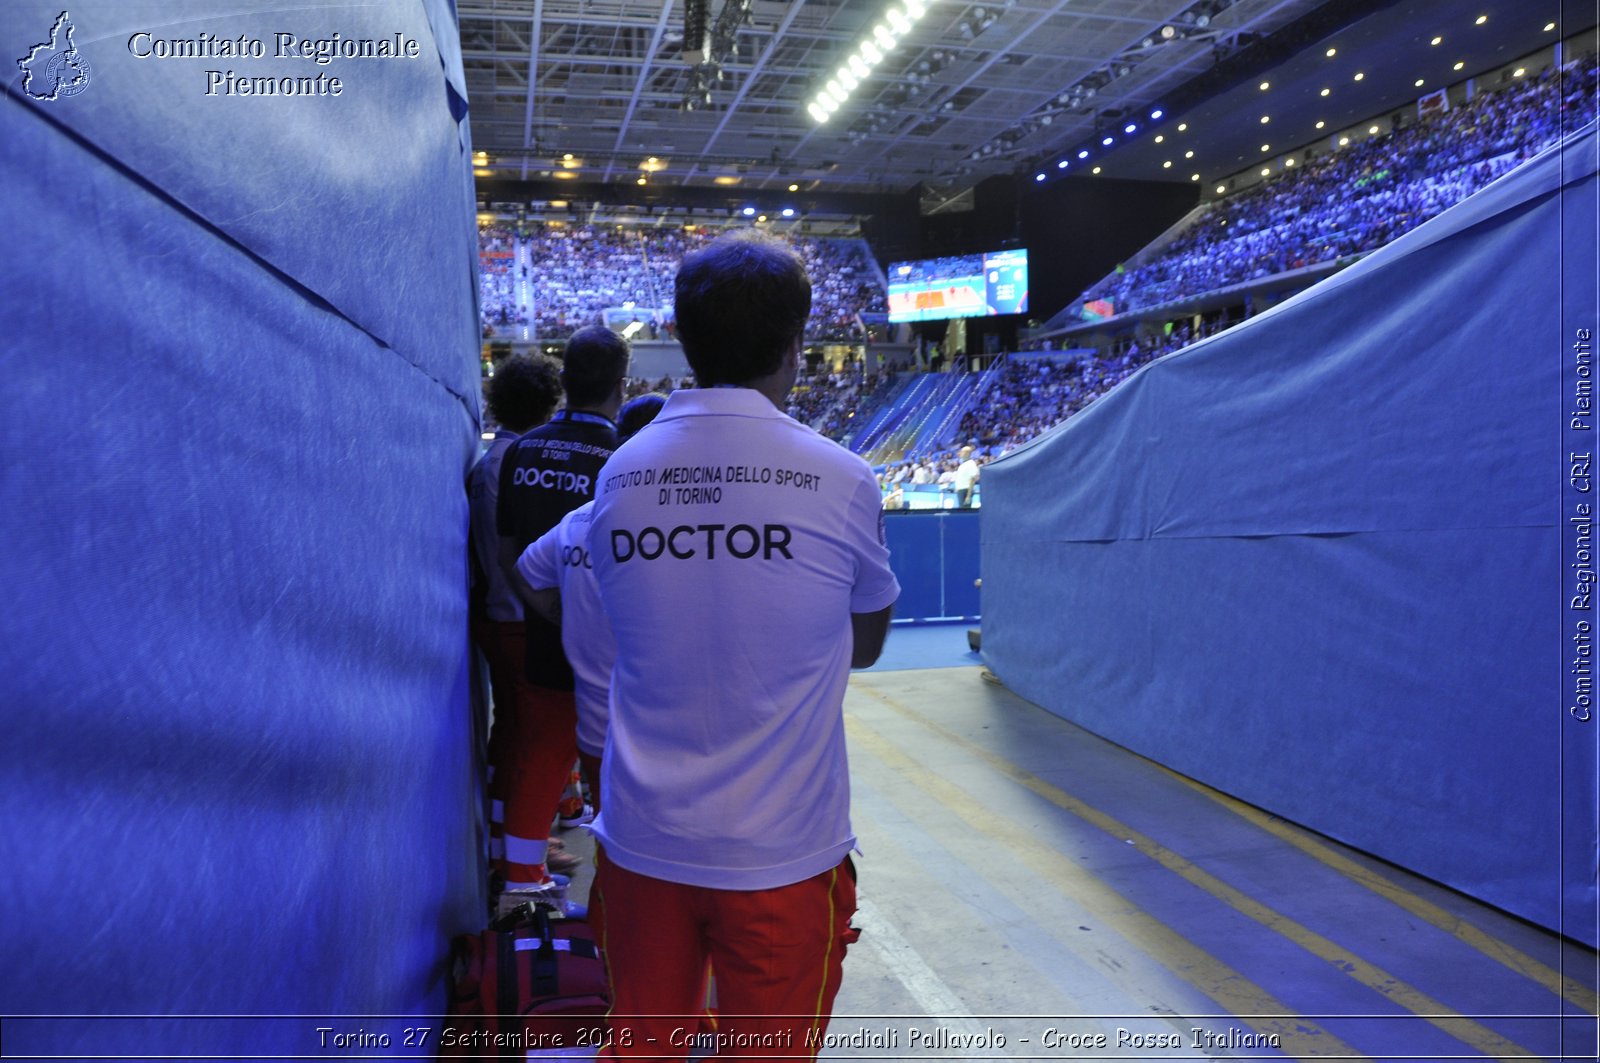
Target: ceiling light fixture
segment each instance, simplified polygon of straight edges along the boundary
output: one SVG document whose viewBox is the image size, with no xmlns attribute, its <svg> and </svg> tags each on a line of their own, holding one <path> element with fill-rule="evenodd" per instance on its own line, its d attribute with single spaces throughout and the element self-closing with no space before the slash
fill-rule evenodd
<svg viewBox="0 0 1600 1063">
<path fill-rule="evenodd" d="M 819 124 L 825 123 L 830 115 L 843 106 L 853 92 L 864 83 L 889 52 L 893 51 L 928 9 L 926 0 L 901 0 L 884 11 L 884 21 L 876 23 L 841 62 L 832 75 L 813 96 L 806 108 L 813 120 Z M 932 71 L 925 61 L 920 71 L 912 74 L 913 82 L 919 77 L 924 84 Z M 737 3 L 748 12 L 749 0 L 725 0 L 725 3 Z M 914 93 L 914 86 L 908 84 L 906 91 L 907 98 Z"/>
</svg>

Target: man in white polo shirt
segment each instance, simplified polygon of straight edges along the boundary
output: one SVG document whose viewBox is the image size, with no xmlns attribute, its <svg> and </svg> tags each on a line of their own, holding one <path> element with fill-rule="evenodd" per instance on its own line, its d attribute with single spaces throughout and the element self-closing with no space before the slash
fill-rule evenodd
<svg viewBox="0 0 1600 1063">
<path fill-rule="evenodd" d="M 866 462 L 784 415 L 810 307 L 810 285 L 799 257 L 786 246 L 745 230 L 686 257 L 675 283 L 677 328 L 699 388 L 674 393 L 650 429 L 619 448 L 602 472 L 590 533 L 590 556 L 618 647 L 603 771 L 605 803 L 593 830 L 601 844 L 597 883 L 607 913 L 605 941 L 613 983 L 611 1056 L 685 1054 L 698 1020 L 708 963 L 716 972 L 719 1011 L 728 1018 L 716 1035 L 719 1056 L 813 1055 L 839 984 L 855 894 L 842 702 L 849 670 L 877 659 L 899 591 L 883 541 L 879 490 Z"/>
<path fill-rule="evenodd" d="M 615 646 L 594 579 L 589 543 L 589 529 L 594 503 L 590 501 L 565 515 L 558 524 L 528 547 L 518 559 L 512 579 L 514 593 L 552 623 L 560 625 L 562 646 L 574 674 L 577 715 L 576 737 L 580 763 L 596 809 L 600 808 L 602 791 L 599 773 L 609 715 L 610 686 Z M 617 420 L 618 439 L 625 441 L 652 422 L 665 403 L 665 395 L 651 393 L 631 399 L 620 408 Z M 591 908 L 591 923 L 595 922 L 595 910 Z"/>
</svg>

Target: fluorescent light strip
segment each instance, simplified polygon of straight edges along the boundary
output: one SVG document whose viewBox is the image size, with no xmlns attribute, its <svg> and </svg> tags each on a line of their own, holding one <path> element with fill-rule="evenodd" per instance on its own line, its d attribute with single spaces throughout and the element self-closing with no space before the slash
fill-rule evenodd
<svg viewBox="0 0 1600 1063">
<path fill-rule="evenodd" d="M 928 12 L 927 0 L 902 0 L 901 4 L 892 6 L 885 12 L 884 21 L 873 26 L 868 36 L 859 43 L 855 52 L 846 58 L 826 84 L 814 96 L 806 108 L 814 120 L 821 124 L 847 101 L 850 95 L 910 30 L 915 22 Z"/>
</svg>

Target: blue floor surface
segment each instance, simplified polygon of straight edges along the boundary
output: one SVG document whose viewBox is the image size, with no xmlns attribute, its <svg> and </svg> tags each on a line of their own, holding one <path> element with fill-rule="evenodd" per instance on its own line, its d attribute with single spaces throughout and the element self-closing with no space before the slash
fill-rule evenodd
<svg viewBox="0 0 1600 1063">
<path fill-rule="evenodd" d="M 982 657 L 968 648 L 968 630 L 977 626 L 975 622 L 893 624 L 882 654 L 877 662 L 868 671 L 877 672 L 982 665 Z"/>
</svg>

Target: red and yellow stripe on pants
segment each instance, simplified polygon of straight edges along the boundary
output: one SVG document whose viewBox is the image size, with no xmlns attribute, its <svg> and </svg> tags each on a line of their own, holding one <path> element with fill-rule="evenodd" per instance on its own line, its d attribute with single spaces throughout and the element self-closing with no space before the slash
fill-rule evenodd
<svg viewBox="0 0 1600 1063">
<path fill-rule="evenodd" d="M 524 670 L 524 632 L 522 624 L 485 622 L 477 628 L 478 641 L 489 663 L 496 718 L 490 745 L 492 822 L 504 825 L 491 833 L 504 836 L 503 842 L 494 841 L 492 855 L 499 860 L 508 887 L 536 885 L 546 879 L 545 861 L 550 828 L 577 756 L 575 699 L 573 692 L 551 690 L 530 684 Z"/>
<path fill-rule="evenodd" d="M 631 872 L 598 857 L 596 891 L 601 894 L 604 919 L 602 946 L 612 980 L 611 1043 L 601 1058 L 686 1059 L 690 1050 L 715 1047 L 718 1058 L 814 1057 L 841 981 L 843 954 L 860 933 L 848 925 L 856 904 L 855 872 L 849 858 L 830 870 L 797 883 L 765 890 L 726 890 L 669 882 Z M 708 968 L 716 972 L 717 1028 L 714 1034 L 701 1030 Z"/>
</svg>

